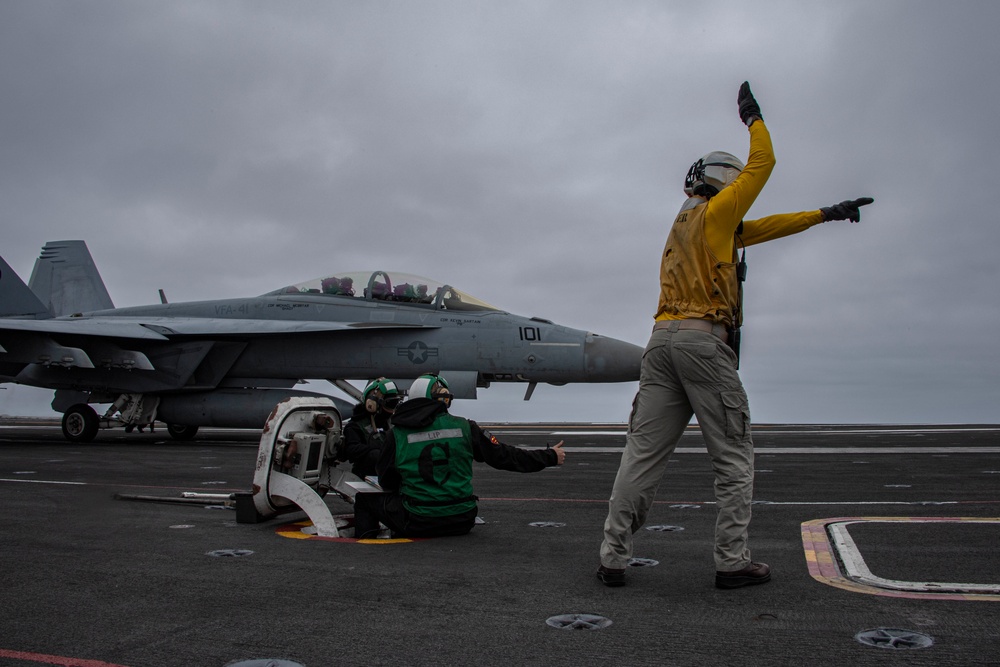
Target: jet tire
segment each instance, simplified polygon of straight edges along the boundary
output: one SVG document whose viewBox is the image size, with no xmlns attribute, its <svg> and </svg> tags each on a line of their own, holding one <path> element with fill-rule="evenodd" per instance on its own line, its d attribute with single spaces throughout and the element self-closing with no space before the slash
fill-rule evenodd
<svg viewBox="0 0 1000 667">
<path fill-rule="evenodd" d="M 65 438 L 72 442 L 86 443 L 92 441 L 96 436 L 100 428 L 99 419 L 93 408 L 86 404 L 73 404 L 64 414 L 62 420 L 62 431 Z"/>
<path fill-rule="evenodd" d="M 192 440 L 198 432 L 199 428 L 198 426 L 186 426 L 174 424 L 168 424 L 167 429 L 172 438 L 183 441 Z"/>
</svg>

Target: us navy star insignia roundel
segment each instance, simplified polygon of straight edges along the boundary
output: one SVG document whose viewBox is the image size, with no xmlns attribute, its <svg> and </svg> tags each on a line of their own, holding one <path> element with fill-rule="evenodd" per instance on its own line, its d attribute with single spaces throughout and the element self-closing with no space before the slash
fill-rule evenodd
<svg viewBox="0 0 1000 667">
<path fill-rule="evenodd" d="M 429 357 L 438 357 L 438 348 L 431 348 L 421 341 L 415 341 L 405 348 L 397 348 L 398 355 L 407 357 L 413 364 L 421 364 L 426 362 Z"/>
</svg>

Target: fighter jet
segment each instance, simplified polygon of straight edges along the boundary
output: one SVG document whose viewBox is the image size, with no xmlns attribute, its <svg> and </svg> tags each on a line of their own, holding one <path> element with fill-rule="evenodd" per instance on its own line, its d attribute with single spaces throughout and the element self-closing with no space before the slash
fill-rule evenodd
<svg viewBox="0 0 1000 667">
<path fill-rule="evenodd" d="M 324 396 L 295 386 L 306 380 L 328 380 L 356 400 L 360 392 L 348 382 L 386 376 L 404 384 L 427 371 L 445 375 L 456 398 L 476 398 L 477 390 L 496 382 L 526 382 L 528 400 L 537 384 L 628 382 L 638 380 L 642 349 L 631 343 L 503 311 L 452 286 L 416 276 L 384 271 L 342 272 L 282 287 L 257 297 L 169 304 L 161 291 L 161 304 L 115 308 L 84 241 L 47 242 L 37 260 L 27 286 L 0 257 L 0 381 L 56 390 L 52 407 L 61 414 L 64 437 L 81 443 L 92 440 L 101 428 L 123 427 L 127 430 L 161 421 L 176 439 L 192 439 L 200 426 L 261 428 L 276 403 L 293 396 Z M 349 416 L 352 403 L 332 396 L 340 412 Z M 109 406 L 100 416 L 91 404 Z"/>
</svg>

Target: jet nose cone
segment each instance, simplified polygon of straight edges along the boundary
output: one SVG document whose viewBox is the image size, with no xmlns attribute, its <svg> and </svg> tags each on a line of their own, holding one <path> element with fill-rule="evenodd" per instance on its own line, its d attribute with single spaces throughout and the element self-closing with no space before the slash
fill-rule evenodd
<svg viewBox="0 0 1000 667">
<path fill-rule="evenodd" d="M 639 379 L 643 348 L 628 342 L 595 334 L 587 333 L 585 345 L 585 366 L 588 382 L 622 382 L 635 381 Z"/>
</svg>

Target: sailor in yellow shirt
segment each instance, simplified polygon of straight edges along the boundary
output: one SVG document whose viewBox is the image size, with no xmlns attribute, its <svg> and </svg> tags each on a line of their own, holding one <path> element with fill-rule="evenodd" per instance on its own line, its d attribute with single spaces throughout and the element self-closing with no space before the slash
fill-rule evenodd
<svg viewBox="0 0 1000 667">
<path fill-rule="evenodd" d="M 750 151 L 746 166 L 731 153 L 711 152 L 690 167 L 683 190 L 689 196 L 675 219 L 664 248 L 660 271 L 660 295 L 653 332 L 644 354 L 639 387 L 630 417 L 626 444 L 610 500 L 597 577 L 609 587 L 625 584 L 625 569 L 632 554 L 632 536 L 644 523 L 669 459 L 692 416 L 696 415 L 713 464 L 718 514 L 715 535 L 716 587 L 735 588 L 770 581 L 770 567 L 751 561 L 748 539 L 754 473 L 750 415 L 746 395 L 738 373 L 738 340 L 745 266 L 739 253 L 747 246 L 787 236 L 829 220 L 860 220 L 859 207 L 874 202 L 867 197 L 816 210 L 743 220 L 765 185 L 775 163 L 771 139 L 748 83 L 742 84 L 738 97 L 739 114 L 750 132 Z"/>
</svg>

